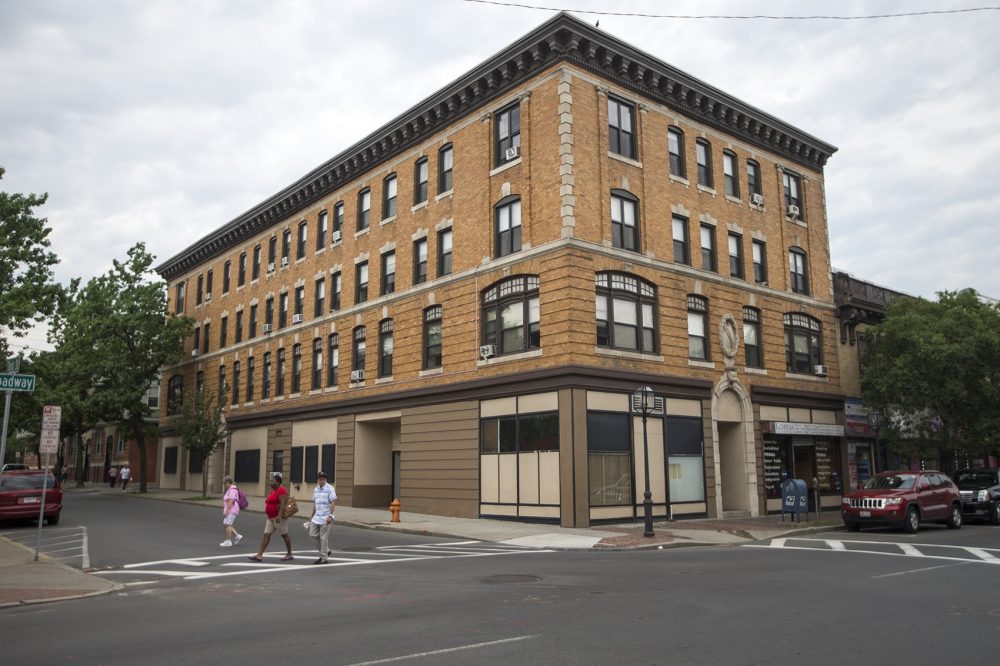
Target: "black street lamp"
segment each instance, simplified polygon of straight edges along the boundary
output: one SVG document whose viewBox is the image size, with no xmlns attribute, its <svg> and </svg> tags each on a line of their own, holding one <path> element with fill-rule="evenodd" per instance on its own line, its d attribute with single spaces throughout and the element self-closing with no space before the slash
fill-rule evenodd
<svg viewBox="0 0 1000 666">
<path fill-rule="evenodd" d="M 870 426 L 874 432 L 875 436 L 875 457 L 878 469 L 873 471 L 878 472 L 885 471 L 885 457 L 881 449 L 879 434 L 881 429 L 884 424 L 885 417 L 882 411 L 871 407 L 868 411 L 868 419 Z"/>
<path fill-rule="evenodd" d="M 655 398 L 653 389 L 647 385 L 636 390 L 632 395 L 632 402 L 633 410 L 641 412 L 643 428 L 643 442 L 645 487 L 643 504 L 644 510 L 644 537 L 651 537 L 656 536 L 653 529 L 652 506 L 650 484 L 647 427 L 647 415 L 655 410 Z"/>
</svg>

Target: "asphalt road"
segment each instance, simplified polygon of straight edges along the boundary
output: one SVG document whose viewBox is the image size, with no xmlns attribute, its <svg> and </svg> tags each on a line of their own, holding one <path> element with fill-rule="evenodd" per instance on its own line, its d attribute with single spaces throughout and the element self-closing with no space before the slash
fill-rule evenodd
<svg viewBox="0 0 1000 666">
<path fill-rule="evenodd" d="M 969 525 L 956 532 L 928 525 L 915 535 L 881 531 L 813 535 L 806 539 L 732 547 L 630 552 L 529 552 L 423 537 L 339 527 L 334 529 L 335 565 L 310 567 L 304 534 L 293 533 L 295 548 L 304 552 L 291 567 L 275 560 L 263 569 L 238 564 L 245 555 L 219 549 L 218 511 L 201 507 L 128 498 L 74 495 L 63 521 L 87 526 L 92 565 L 109 578 L 132 583 L 118 594 L 86 600 L 0 611 L 4 663 L 204 663 L 210 660 L 256 663 L 321 661 L 325 664 L 697 664 L 995 663 L 1000 632 L 1000 562 L 1000 527 Z M 240 518 L 249 553 L 264 521 L 258 513 Z M 135 564 L 136 573 L 113 573 Z"/>
</svg>

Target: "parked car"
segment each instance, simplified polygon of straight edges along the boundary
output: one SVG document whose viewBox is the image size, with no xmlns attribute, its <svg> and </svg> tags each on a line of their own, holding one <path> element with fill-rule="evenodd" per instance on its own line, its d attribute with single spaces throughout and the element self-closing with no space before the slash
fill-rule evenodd
<svg viewBox="0 0 1000 666">
<path fill-rule="evenodd" d="M 993 525 L 1000 525 L 1000 470 L 996 469 L 965 470 L 955 474 L 955 478 L 962 499 L 963 513 L 966 518 L 988 519 Z"/>
<path fill-rule="evenodd" d="M 49 525 L 58 525 L 62 508 L 62 491 L 58 480 L 50 471 L 34 470 L 15 470 L 3 472 L 0 488 L 0 520 L 31 519 L 38 517 L 42 494 L 43 481 L 46 486 L 44 517 Z"/>
<path fill-rule="evenodd" d="M 921 522 L 943 522 L 951 529 L 960 529 L 963 519 L 962 503 L 958 488 L 947 475 L 933 470 L 884 472 L 868 479 L 862 488 L 842 498 L 841 511 L 845 526 L 852 531 L 857 531 L 864 525 L 884 525 L 901 528 L 908 533 L 916 533 Z"/>
<path fill-rule="evenodd" d="M 7 463 L 3 465 L 2 471 L 24 470 L 29 469 L 28 465 L 21 463 Z"/>
</svg>

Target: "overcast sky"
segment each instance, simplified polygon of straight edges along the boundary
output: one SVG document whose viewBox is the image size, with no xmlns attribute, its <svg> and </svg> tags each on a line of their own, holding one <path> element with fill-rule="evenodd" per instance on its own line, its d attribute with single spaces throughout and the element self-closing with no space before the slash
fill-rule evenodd
<svg viewBox="0 0 1000 666">
<path fill-rule="evenodd" d="M 0 164 L 8 170 L 0 185 L 5 192 L 49 192 L 49 202 L 38 212 L 49 220 L 58 281 L 101 274 L 140 239 L 161 262 L 265 199 L 550 18 L 554 11 L 457 0 L 0 0 Z M 862 15 L 970 8 L 988 4 L 981 0 L 731 1 L 521 0 L 529 4 L 569 10 L 611 34 L 839 148 L 825 168 L 833 266 L 905 293 L 932 297 L 938 291 L 970 287 L 1000 299 L 1000 38 L 1000 10 L 869 20 L 718 20 L 595 15 L 583 10 L 686 15 Z M 44 333 L 33 333 L 25 342 L 31 348 L 44 347 Z"/>
</svg>

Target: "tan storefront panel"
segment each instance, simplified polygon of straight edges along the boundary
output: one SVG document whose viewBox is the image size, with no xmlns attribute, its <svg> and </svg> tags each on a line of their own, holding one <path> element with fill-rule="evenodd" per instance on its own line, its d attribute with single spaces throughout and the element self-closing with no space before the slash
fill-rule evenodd
<svg viewBox="0 0 1000 666">
<path fill-rule="evenodd" d="M 337 418 L 296 422 L 292 422 L 292 446 L 301 446 L 337 443 Z"/>
<path fill-rule="evenodd" d="M 604 520 L 622 518 L 626 518 L 630 519 L 633 517 L 632 508 L 625 506 L 620 507 L 590 507 L 590 516 L 591 520 Z"/>
<path fill-rule="evenodd" d="M 823 410 L 814 410 L 812 412 L 812 422 L 819 424 L 828 424 L 835 425 L 837 422 L 836 418 L 837 414 L 833 411 Z"/>
<path fill-rule="evenodd" d="M 560 515 L 560 509 L 556 506 L 552 507 L 544 506 L 531 506 L 521 505 L 518 510 L 518 515 L 522 517 L 547 518 L 558 518 Z"/>
<path fill-rule="evenodd" d="M 518 461 L 519 473 L 518 483 L 519 489 L 519 502 L 522 504 L 537 504 L 539 500 L 539 461 L 537 452 L 517 454 Z"/>
<path fill-rule="evenodd" d="M 480 401 L 480 415 L 484 417 L 510 415 L 516 414 L 517 406 L 517 399 L 514 397 L 489 400 Z"/>
<path fill-rule="evenodd" d="M 481 502 L 499 502 L 499 455 L 484 455 L 480 457 L 481 483 Z"/>
<path fill-rule="evenodd" d="M 707 504 L 704 502 L 691 502 L 693 503 L 672 504 L 672 511 L 674 516 L 707 513 Z"/>
<path fill-rule="evenodd" d="M 488 515 L 516 516 L 518 507 L 494 504 L 480 504 L 480 513 Z"/>
<path fill-rule="evenodd" d="M 499 455 L 499 501 L 505 503 L 517 503 L 517 454 Z"/>
<path fill-rule="evenodd" d="M 538 454 L 539 458 L 540 495 L 539 500 L 541 504 L 559 504 L 560 490 L 559 457 L 559 452 L 543 452 Z"/>
<path fill-rule="evenodd" d="M 811 422 L 811 410 L 804 408 L 788 408 L 788 422 L 807 423 Z"/>
<path fill-rule="evenodd" d="M 558 393 L 554 392 L 549 393 L 535 394 L 518 397 L 517 409 L 520 414 L 556 411 L 558 410 Z"/>
<path fill-rule="evenodd" d="M 628 394 L 599 392 L 595 391 L 587 391 L 587 409 L 597 411 L 625 412 L 629 411 L 629 398 Z"/>
<path fill-rule="evenodd" d="M 665 502 L 666 495 L 665 486 L 664 456 L 662 420 L 658 418 L 647 418 L 648 449 L 650 469 L 650 487 L 652 500 L 655 504 Z M 645 489 L 644 464 L 643 426 L 641 417 L 633 418 L 635 474 L 637 493 L 637 503 L 641 503 Z"/>
<path fill-rule="evenodd" d="M 700 401 L 694 400 L 688 400 L 671 398 L 667 398 L 666 403 L 667 414 L 674 416 L 679 416 L 702 417 L 702 406 Z"/>
<path fill-rule="evenodd" d="M 159 487 L 166 489 L 179 489 L 181 465 L 184 450 L 179 437 L 163 437 L 161 441 L 160 451 L 158 455 L 159 459 L 160 480 Z M 177 446 L 177 459 L 176 472 L 173 474 L 167 474 L 163 473 L 165 450 L 172 446 Z"/>
<path fill-rule="evenodd" d="M 760 420 L 765 421 L 769 421 L 784 422 L 788 420 L 787 408 L 763 405 L 760 408 Z"/>
</svg>

